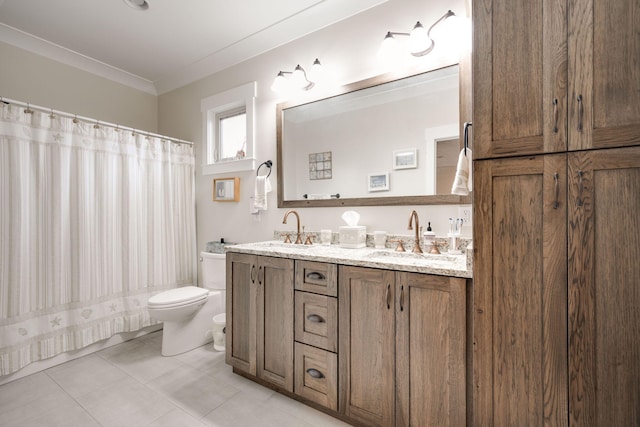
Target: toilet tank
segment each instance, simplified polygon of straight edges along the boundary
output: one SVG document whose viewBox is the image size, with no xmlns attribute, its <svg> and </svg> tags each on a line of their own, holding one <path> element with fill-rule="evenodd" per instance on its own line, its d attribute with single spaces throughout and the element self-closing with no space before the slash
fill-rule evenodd
<svg viewBox="0 0 640 427">
<path fill-rule="evenodd" d="M 201 252 L 200 255 L 202 266 L 203 287 L 212 290 L 226 290 L 226 255 L 224 254 L 205 252 Z"/>
</svg>

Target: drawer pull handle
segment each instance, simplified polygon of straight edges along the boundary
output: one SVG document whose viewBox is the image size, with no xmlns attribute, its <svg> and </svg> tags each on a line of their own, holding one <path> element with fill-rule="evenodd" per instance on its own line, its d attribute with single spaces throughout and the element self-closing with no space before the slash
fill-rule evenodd
<svg viewBox="0 0 640 427">
<path fill-rule="evenodd" d="M 325 280 L 326 278 L 324 275 L 318 272 L 311 272 L 306 274 L 306 278 L 312 280 Z"/>
<path fill-rule="evenodd" d="M 316 379 L 319 379 L 324 378 L 324 374 L 317 370 L 312 368 L 306 370 L 307 374 Z"/>
<path fill-rule="evenodd" d="M 324 323 L 325 321 L 325 319 L 320 316 L 316 314 L 311 314 L 307 316 L 307 319 L 312 322 L 320 323 Z"/>
</svg>

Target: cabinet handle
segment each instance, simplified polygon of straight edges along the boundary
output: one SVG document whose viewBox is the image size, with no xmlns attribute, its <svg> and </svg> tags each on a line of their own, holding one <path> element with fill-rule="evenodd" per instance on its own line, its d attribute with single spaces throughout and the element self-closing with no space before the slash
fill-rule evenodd
<svg viewBox="0 0 640 427">
<path fill-rule="evenodd" d="M 555 97 L 552 103 L 553 105 L 553 112 L 554 122 L 553 131 L 554 133 L 558 133 L 558 113 L 559 115 L 558 108 L 558 99 L 556 98 Z"/>
<path fill-rule="evenodd" d="M 577 205 L 579 206 L 583 206 L 583 204 L 582 193 L 584 188 L 583 175 L 583 171 L 579 169 L 578 174 L 578 196 Z"/>
<path fill-rule="evenodd" d="M 582 95 L 578 95 L 577 99 L 578 105 L 578 117 L 577 130 L 582 133 L 583 125 L 583 112 L 584 114 L 583 100 Z"/>
<path fill-rule="evenodd" d="M 325 319 L 320 316 L 316 314 L 311 314 L 307 316 L 307 319 L 312 322 L 320 323 L 324 323 L 325 321 Z"/>
<path fill-rule="evenodd" d="M 325 280 L 326 278 L 322 273 L 318 272 L 311 272 L 306 274 L 306 278 L 308 279 L 315 280 Z"/>
<path fill-rule="evenodd" d="M 387 308 L 390 309 L 390 305 L 391 299 L 390 301 L 391 296 L 390 289 L 390 284 L 388 284 L 386 292 L 386 300 Z"/>
<path fill-rule="evenodd" d="M 403 311 L 404 307 L 404 287 L 402 284 L 401 288 L 400 299 L 400 311 Z"/>
<path fill-rule="evenodd" d="M 260 266 L 258 276 L 258 281 L 259 285 L 262 285 L 264 280 L 264 271 L 262 266 Z"/>
<path fill-rule="evenodd" d="M 324 378 L 324 374 L 318 370 L 313 368 L 310 368 L 306 370 L 307 374 L 316 379 L 319 379 Z"/>
<path fill-rule="evenodd" d="M 252 265 L 250 275 L 250 279 L 252 283 L 255 283 L 256 278 L 255 273 L 255 265 Z"/>
<path fill-rule="evenodd" d="M 554 174 L 555 198 L 553 205 L 553 209 L 558 209 L 559 205 L 559 175 L 556 171 Z"/>
</svg>

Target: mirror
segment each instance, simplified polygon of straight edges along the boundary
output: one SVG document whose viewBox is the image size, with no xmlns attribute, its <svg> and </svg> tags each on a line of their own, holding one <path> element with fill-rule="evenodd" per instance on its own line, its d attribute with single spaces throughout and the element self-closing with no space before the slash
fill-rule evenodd
<svg viewBox="0 0 640 427">
<path fill-rule="evenodd" d="M 461 144 L 459 136 L 459 73 L 457 64 L 395 80 L 383 77 L 373 78 L 347 86 L 341 94 L 311 102 L 295 104 L 279 104 L 277 109 L 278 207 L 407 205 L 416 204 L 457 204 L 470 203 L 470 197 L 455 196 L 450 194 Z"/>
</svg>

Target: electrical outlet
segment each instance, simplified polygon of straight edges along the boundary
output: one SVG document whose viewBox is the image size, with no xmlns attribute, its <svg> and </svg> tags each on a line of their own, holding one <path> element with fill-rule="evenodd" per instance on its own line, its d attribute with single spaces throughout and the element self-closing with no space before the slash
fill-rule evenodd
<svg viewBox="0 0 640 427">
<path fill-rule="evenodd" d="M 464 222 L 462 227 L 472 226 L 472 206 L 470 205 L 460 205 L 458 209 L 458 218 L 462 218 Z"/>
</svg>

